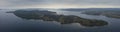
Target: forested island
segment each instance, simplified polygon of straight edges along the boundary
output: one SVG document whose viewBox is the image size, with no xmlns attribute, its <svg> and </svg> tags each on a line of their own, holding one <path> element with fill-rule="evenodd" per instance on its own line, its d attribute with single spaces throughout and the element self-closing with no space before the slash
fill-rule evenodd
<svg viewBox="0 0 120 32">
<path fill-rule="evenodd" d="M 71 15 L 59 15 L 55 12 L 53 12 L 45 10 L 26 10 L 22 9 L 24 10 L 20 9 L 22 10 L 17 10 L 13 12 L 11 13 L 13 13 L 17 16 L 24 19 L 29 19 L 27 20 L 31 19 L 38 20 L 51 21 L 56 21 L 61 23 L 62 24 L 67 24 L 76 23 L 80 23 L 81 25 L 90 27 L 95 26 L 103 26 L 109 24 L 105 21 L 99 20 L 85 19 L 77 16 Z"/>
</svg>

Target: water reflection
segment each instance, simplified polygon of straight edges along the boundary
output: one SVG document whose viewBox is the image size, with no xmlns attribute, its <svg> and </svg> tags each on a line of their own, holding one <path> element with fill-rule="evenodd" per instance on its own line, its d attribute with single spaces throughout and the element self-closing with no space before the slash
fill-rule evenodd
<svg viewBox="0 0 120 32">
<path fill-rule="evenodd" d="M 13 12 L 10 12 L 10 13 L 14 13 L 14 15 L 18 16 L 19 17 L 23 19 L 26 19 L 29 20 L 29 19 L 34 19 L 34 20 L 44 20 L 44 21 L 57 21 L 57 22 L 60 22 L 61 24 L 71 24 L 71 23 L 78 23 L 81 24 L 82 26 L 86 26 L 86 27 L 93 27 L 93 26 L 105 26 L 105 25 L 108 25 L 108 23 L 106 21 L 102 21 L 102 20 L 91 20 L 91 19 L 85 19 L 80 17 L 82 17 L 74 16 L 74 15 L 59 15 L 56 12 L 51 12 L 52 11 L 42 10 L 41 12 L 40 10 L 17 10 Z M 9 12 L 8 12 L 9 13 Z"/>
</svg>

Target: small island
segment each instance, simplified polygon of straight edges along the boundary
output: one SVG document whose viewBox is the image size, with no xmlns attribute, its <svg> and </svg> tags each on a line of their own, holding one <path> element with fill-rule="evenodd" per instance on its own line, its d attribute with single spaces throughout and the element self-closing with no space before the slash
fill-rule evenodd
<svg viewBox="0 0 120 32">
<path fill-rule="evenodd" d="M 39 20 L 50 21 L 56 21 L 61 23 L 62 24 L 68 24 L 75 23 L 79 23 L 83 26 L 89 27 L 98 26 L 104 26 L 109 24 L 107 22 L 102 20 L 98 20 L 86 19 L 76 16 L 72 15 L 59 15 L 55 12 L 53 12 L 45 10 L 26 10 L 22 9 L 24 10 L 20 9 L 22 10 L 17 10 L 13 12 L 16 16 L 17 16 L 21 18 L 30 20 L 29 19 Z"/>
</svg>

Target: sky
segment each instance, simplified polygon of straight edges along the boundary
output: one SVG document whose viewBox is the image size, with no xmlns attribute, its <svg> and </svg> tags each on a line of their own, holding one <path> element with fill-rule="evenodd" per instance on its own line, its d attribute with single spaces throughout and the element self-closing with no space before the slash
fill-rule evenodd
<svg viewBox="0 0 120 32">
<path fill-rule="evenodd" d="M 0 8 L 120 8 L 120 0 L 0 0 Z"/>
</svg>

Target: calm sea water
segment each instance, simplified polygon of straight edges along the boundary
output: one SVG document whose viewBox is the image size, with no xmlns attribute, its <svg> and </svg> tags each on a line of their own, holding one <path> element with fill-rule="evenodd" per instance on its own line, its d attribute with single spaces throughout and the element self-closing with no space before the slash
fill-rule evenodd
<svg viewBox="0 0 120 32">
<path fill-rule="evenodd" d="M 15 11 L 13 10 L 0 10 L 0 32 L 120 32 L 120 19 L 115 18 L 111 18 L 100 15 L 97 16 L 96 14 L 96 16 L 92 15 L 81 14 L 82 11 L 78 12 L 72 11 L 67 11 L 53 10 L 48 10 L 50 11 L 57 12 L 57 14 L 68 15 L 73 15 L 81 17 L 81 18 L 90 19 L 104 20 L 104 21 L 108 22 L 108 25 L 102 26 L 97 26 L 91 27 L 87 26 L 89 27 L 85 26 L 80 25 L 82 24 L 76 23 L 66 24 L 62 24 L 56 21 L 49 21 L 37 20 L 31 19 L 29 20 L 21 18 L 15 15 L 13 14 L 15 13 L 5 13 L 9 11 Z"/>
</svg>

